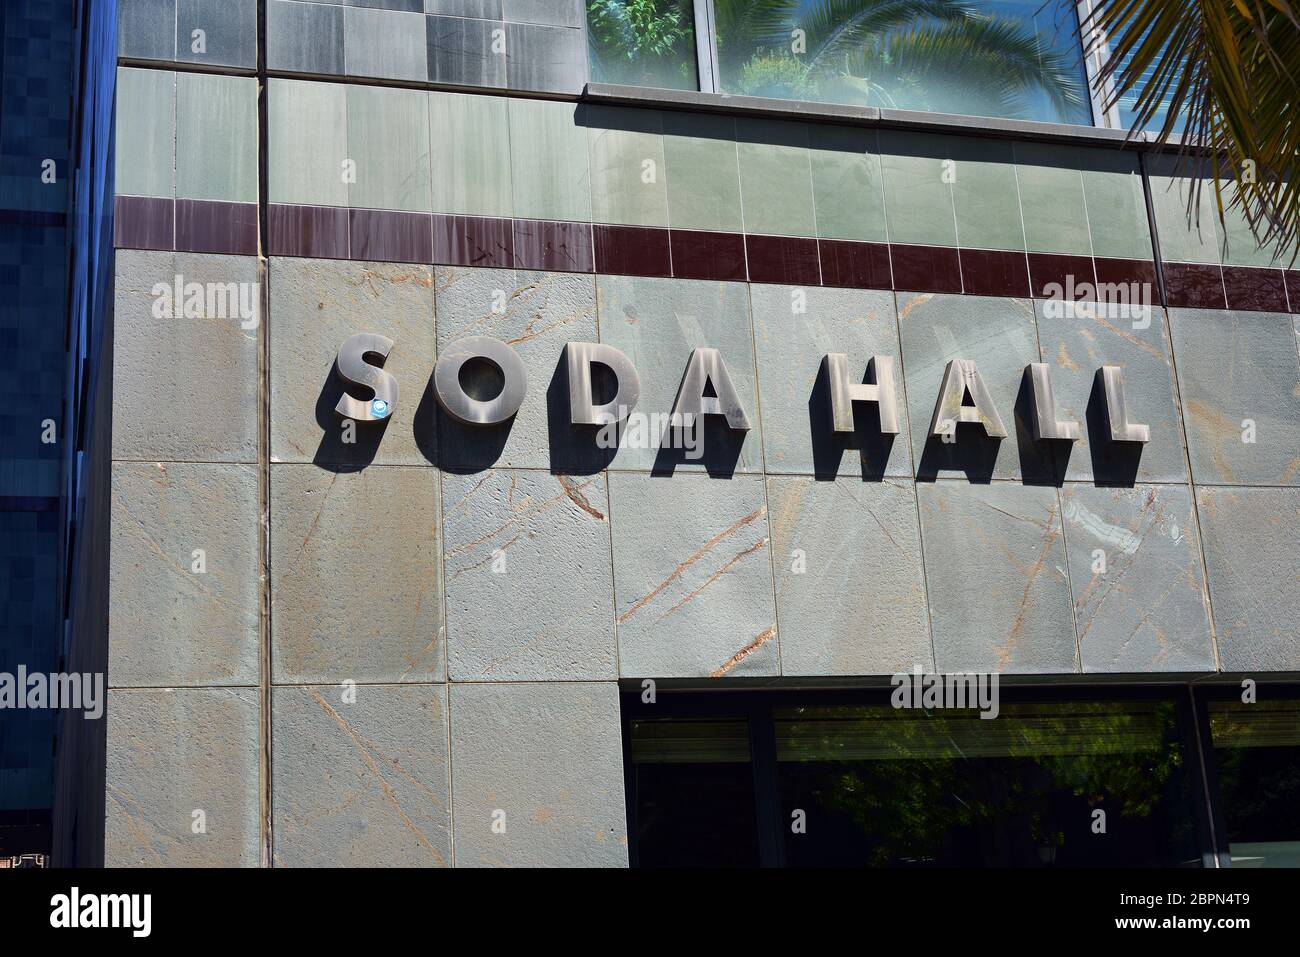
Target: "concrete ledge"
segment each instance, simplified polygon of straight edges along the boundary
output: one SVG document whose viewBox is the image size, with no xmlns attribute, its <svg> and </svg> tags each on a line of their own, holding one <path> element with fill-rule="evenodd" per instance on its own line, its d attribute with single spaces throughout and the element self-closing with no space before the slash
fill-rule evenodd
<svg viewBox="0 0 1300 957">
<path fill-rule="evenodd" d="M 883 128 L 930 131 L 1095 146 L 1125 147 L 1147 151 L 1161 151 L 1181 148 L 1182 136 L 1175 136 L 1166 144 L 1159 144 L 1154 133 L 1144 132 L 1130 136 L 1127 131 L 1090 126 L 888 109 L 693 91 L 658 89 L 612 84 L 588 83 L 580 97 L 581 101 L 645 107 L 674 108 L 694 111 L 836 123 Z"/>
</svg>

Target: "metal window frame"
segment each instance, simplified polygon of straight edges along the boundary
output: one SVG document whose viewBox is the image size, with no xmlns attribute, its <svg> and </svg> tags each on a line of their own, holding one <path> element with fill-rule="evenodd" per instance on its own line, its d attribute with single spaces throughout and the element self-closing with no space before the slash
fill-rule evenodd
<svg viewBox="0 0 1300 957">
<path fill-rule="evenodd" d="M 1231 868 L 1231 857 L 1228 846 L 1226 822 L 1222 807 L 1209 716 L 1207 697 L 1194 686 L 1189 686 L 1185 710 L 1188 726 L 1185 732 L 1193 762 L 1193 772 L 1203 800 L 1196 802 L 1205 810 L 1198 818 L 1198 828 L 1205 832 L 1202 837 L 1203 853 L 1204 868 Z"/>
<path fill-rule="evenodd" d="M 720 92 L 720 86 L 716 32 L 716 18 L 714 0 L 693 0 L 694 22 L 698 79 L 698 89 L 702 92 Z"/>
<path fill-rule="evenodd" d="M 1117 103 L 1113 102 L 1114 85 L 1108 78 L 1104 83 L 1098 84 L 1103 58 L 1108 58 L 1110 54 L 1109 36 L 1095 26 L 1090 32 L 1090 39 L 1097 41 L 1093 55 L 1088 55 L 1082 27 L 1094 10 L 1094 0 L 1076 0 L 1076 13 L 1077 33 L 1084 62 L 1088 91 L 1092 107 L 1093 123 L 1095 127 L 1110 129 L 1124 129 Z M 1106 101 L 1113 101 L 1109 110 L 1105 109 Z"/>
</svg>

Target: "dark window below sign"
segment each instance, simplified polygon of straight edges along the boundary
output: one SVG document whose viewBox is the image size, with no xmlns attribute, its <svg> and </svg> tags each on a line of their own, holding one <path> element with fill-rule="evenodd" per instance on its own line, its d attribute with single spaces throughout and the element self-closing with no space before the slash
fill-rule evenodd
<svg viewBox="0 0 1300 957">
<path fill-rule="evenodd" d="M 656 705 L 643 705 L 635 694 L 625 697 L 629 815 L 634 866 L 975 867 L 1201 866 L 1209 847 L 1208 810 L 1198 798 L 1190 709 L 1180 696 L 1140 692 L 1099 700 L 1074 693 L 1060 697 L 1004 691 L 999 717 L 988 721 L 971 709 L 893 709 L 885 692 L 661 694 Z M 1097 811 L 1104 811 L 1104 831 L 1099 831 Z"/>
<path fill-rule="evenodd" d="M 639 866 L 758 866 L 759 860 L 754 790 L 747 723 L 743 720 L 692 718 L 677 720 L 633 720 L 630 724 L 630 784 L 638 797 L 635 822 Z"/>
<path fill-rule="evenodd" d="M 1209 708 L 1210 724 L 1220 795 L 1233 867 L 1300 867 L 1300 722 L 1300 699 L 1269 700 L 1265 691 L 1257 702 L 1248 705 L 1237 700 L 1211 702 Z"/>
</svg>

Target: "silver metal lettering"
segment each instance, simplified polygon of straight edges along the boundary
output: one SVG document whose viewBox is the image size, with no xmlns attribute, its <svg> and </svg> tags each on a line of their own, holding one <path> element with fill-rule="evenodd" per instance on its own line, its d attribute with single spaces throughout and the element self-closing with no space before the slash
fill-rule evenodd
<svg viewBox="0 0 1300 957">
<path fill-rule="evenodd" d="M 503 422 L 515 415 L 524 400 L 527 390 L 527 379 L 524 367 L 516 352 L 504 342 L 490 337 L 468 337 L 449 344 L 438 358 L 434 373 L 434 383 L 437 400 L 444 410 L 457 421 L 469 425 L 491 425 Z M 474 360 L 483 360 L 496 367 L 505 381 L 501 390 L 494 398 L 479 400 L 467 394 L 461 384 L 460 375 L 463 365 Z"/>
<path fill-rule="evenodd" d="M 565 346 L 569 387 L 570 417 L 572 425 L 606 425 L 626 419 L 640 398 L 640 379 L 635 367 L 623 352 L 608 344 L 571 342 Z M 592 363 L 602 364 L 612 371 L 617 381 L 616 395 L 609 401 L 598 405 L 594 404 L 592 394 Z"/>
<path fill-rule="evenodd" d="M 751 427 L 738 395 L 735 390 L 719 350 L 715 348 L 701 347 L 692 352 L 673 407 L 671 422 L 674 427 L 688 426 L 696 415 L 715 414 L 724 416 L 730 429 L 747 432 Z M 712 386 L 715 395 L 705 395 L 706 385 Z"/>
<path fill-rule="evenodd" d="M 1101 379 L 1107 413 L 1110 441 L 1145 443 L 1149 441 L 1150 433 L 1148 425 L 1130 423 L 1127 417 L 1121 367 L 1106 365 L 1099 368 L 1097 374 Z"/>
<path fill-rule="evenodd" d="M 336 413 L 359 422 L 380 421 L 391 417 L 397 405 L 399 390 L 397 381 L 391 374 L 380 367 L 381 363 L 367 362 L 367 356 L 374 355 L 385 361 L 394 345 L 393 340 L 378 334 L 360 333 L 351 336 L 341 345 L 336 360 L 336 367 L 341 378 L 350 385 L 359 385 L 373 390 L 374 398 L 364 401 L 345 393 L 336 404 Z"/>
<path fill-rule="evenodd" d="M 931 437 L 955 436 L 956 424 L 970 423 L 982 425 L 989 437 L 1005 438 L 1007 434 L 1002 422 L 988 395 L 982 379 L 973 360 L 956 359 L 949 361 L 944 374 L 929 433 Z M 970 395 L 973 404 L 965 404 L 966 393 Z"/>
<path fill-rule="evenodd" d="M 1080 427 L 1077 421 L 1057 419 L 1056 414 L 1057 409 L 1049 373 L 1049 366 L 1045 363 L 1032 363 L 1027 367 L 1030 373 L 1033 396 L 1031 426 L 1032 434 L 1035 441 L 1048 440 L 1060 440 L 1077 441 L 1080 436 Z"/>
<path fill-rule="evenodd" d="M 854 432 L 853 402 L 873 402 L 878 404 L 881 434 L 899 434 L 899 428 L 892 356 L 883 355 L 871 356 L 866 370 L 873 381 L 869 383 L 853 383 L 848 374 L 848 360 L 845 354 L 829 353 L 824 358 L 828 379 L 834 432 Z"/>
</svg>

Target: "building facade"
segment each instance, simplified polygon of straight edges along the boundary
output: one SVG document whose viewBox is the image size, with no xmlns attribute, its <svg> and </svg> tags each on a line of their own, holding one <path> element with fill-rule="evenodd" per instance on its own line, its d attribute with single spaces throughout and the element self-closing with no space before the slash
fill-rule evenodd
<svg viewBox="0 0 1300 957">
<path fill-rule="evenodd" d="M 106 648 L 109 686 L 102 773 L 103 832 L 70 845 L 68 860 L 115 865 L 1190 864 L 1295 863 L 1300 826 L 1285 797 L 1300 776 L 1300 708 L 1290 696 L 1300 664 L 1300 318 L 1300 273 L 1255 244 L 1239 215 L 1219 222 L 1208 187 L 1188 223 L 1193 168 L 1127 134 L 1092 103 L 1073 25 L 1035 21 L 1038 4 L 988 4 L 1057 68 L 994 95 L 972 73 L 811 71 L 813 54 L 839 55 L 801 3 L 786 4 L 778 32 L 745 33 L 744 4 L 652 2 L 669 54 L 626 40 L 628 4 L 556 0 L 376 0 L 369 2 L 119 0 L 110 420 L 102 620 L 83 615 L 77 641 Z M 998 694 L 997 717 L 894 696 L 902 675 L 968 673 Z M 963 63 L 1005 65 L 1012 54 L 981 48 Z M 94 777 L 69 804 L 94 808 Z M 614 427 L 590 417 L 605 402 L 622 421 Z"/>
<path fill-rule="evenodd" d="M 0 301 L 0 339 L 4 344 L 4 406 L 0 418 L 4 454 L 0 466 L 0 673 L 13 674 L 20 665 L 38 673 L 57 670 L 64 650 L 60 619 L 62 462 L 65 432 L 65 320 L 69 298 L 69 182 L 73 181 L 71 105 L 75 57 L 75 3 L 58 0 L 6 3 L 0 13 Z M 49 710 L 6 711 L 0 721 L 0 859 L 30 852 L 49 853 L 56 716 Z"/>
</svg>

